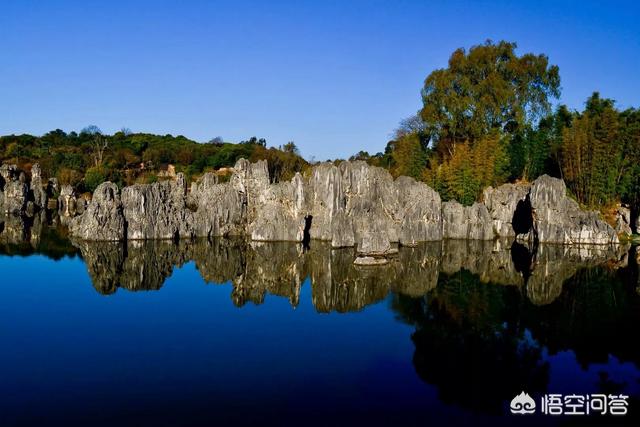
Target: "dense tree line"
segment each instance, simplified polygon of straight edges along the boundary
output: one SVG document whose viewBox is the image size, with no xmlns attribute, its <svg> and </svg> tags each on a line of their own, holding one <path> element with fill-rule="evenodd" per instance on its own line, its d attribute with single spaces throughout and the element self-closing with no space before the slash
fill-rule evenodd
<svg viewBox="0 0 640 427">
<path fill-rule="evenodd" d="M 0 136 L 0 160 L 4 163 L 14 163 L 28 170 L 33 163 L 39 162 L 46 177 L 57 177 L 60 183 L 73 185 L 82 191 L 92 191 L 103 181 L 110 180 L 122 186 L 140 182 L 155 182 L 170 165 L 174 165 L 176 172 L 184 172 L 190 180 L 205 172 L 233 166 L 238 159 L 243 157 L 253 161 L 268 159 L 272 181 L 289 180 L 296 172 L 305 170 L 309 165 L 299 154 L 294 142 L 290 142 L 279 148 L 267 148 L 265 139 L 253 137 L 239 143 L 224 142 L 218 136 L 207 143 L 198 143 L 183 136 L 161 135 L 134 133 L 124 129 L 111 135 L 104 135 L 96 126 L 90 126 L 79 132 L 67 133 L 58 129 L 41 136 L 23 135 Z"/>
<path fill-rule="evenodd" d="M 383 153 L 372 155 L 363 150 L 352 157 L 389 169 L 394 176 L 407 175 L 426 182 L 441 193 L 444 200 L 456 200 L 468 205 L 479 199 L 485 187 L 516 181 L 530 181 L 543 174 L 564 178 L 572 196 L 587 207 L 605 207 L 617 202 L 629 203 L 637 209 L 640 204 L 640 109 L 618 110 L 613 100 L 602 97 L 596 92 L 586 100 L 584 111 L 570 111 L 564 104 L 552 109 L 552 101 L 560 97 L 560 76 L 558 67 L 549 63 L 547 56 L 531 54 L 516 55 L 516 43 L 488 41 L 468 50 L 458 49 L 450 57 L 447 68 L 436 70 L 427 76 L 421 94 L 424 107 L 416 114 L 403 120 Z M 278 148 L 267 148 L 265 139 L 253 137 L 234 145 L 217 136 L 206 143 L 198 143 L 183 136 L 134 133 L 124 129 L 112 135 L 104 135 L 93 125 L 78 133 L 55 130 L 42 136 L 16 135 L 0 137 L 0 161 L 28 167 L 35 162 L 40 163 L 46 176 L 56 176 L 60 182 L 90 191 L 106 179 L 125 186 L 137 182 L 152 182 L 162 177 L 161 171 L 172 165 L 192 179 L 207 171 L 233 166 L 237 159 L 268 160 L 272 181 L 286 180 L 309 167 L 292 141 Z"/>
<path fill-rule="evenodd" d="M 546 56 L 530 54 L 516 55 L 514 43 L 488 41 L 467 51 L 458 48 L 451 56 L 447 68 L 434 71 L 426 78 L 422 93 L 423 107 L 417 114 L 402 121 L 384 152 L 372 156 L 363 151 L 352 157 L 389 169 L 394 176 L 408 175 L 426 182 L 441 193 L 445 200 L 454 199 L 468 205 L 480 198 L 483 188 L 516 181 L 530 181 L 543 174 L 564 179 L 572 196 L 587 207 L 605 207 L 617 202 L 627 203 L 637 208 L 640 202 L 640 109 L 617 110 L 614 100 L 603 98 L 596 92 L 586 100 L 583 112 L 571 111 L 563 104 L 552 110 L 550 102 L 560 96 L 560 79 L 558 66 L 550 65 Z"/>
</svg>

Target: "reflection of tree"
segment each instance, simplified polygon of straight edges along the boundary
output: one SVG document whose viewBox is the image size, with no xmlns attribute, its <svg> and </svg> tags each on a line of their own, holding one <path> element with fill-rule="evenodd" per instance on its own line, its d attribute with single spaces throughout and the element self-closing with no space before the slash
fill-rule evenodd
<svg viewBox="0 0 640 427">
<path fill-rule="evenodd" d="M 464 271 L 450 276 L 441 275 L 437 288 L 423 299 L 396 298 L 392 305 L 406 321 L 417 326 L 412 338 L 416 348 L 413 360 L 416 371 L 423 380 L 438 387 L 440 398 L 446 403 L 454 403 L 478 412 L 503 413 L 503 404 L 523 389 L 531 393 L 544 391 L 548 380 L 548 365 L 541 360 L 542 354 L 541 348 L 534 342 L 527 339 L 517 317 L 521 298 L 519 291 L 514 288 L 481 283 L 476 276 Z"/>
<path fill-rule="evenodd" d="M 640 321 L 640 300 L 634 291 L 633 276 L 637 277 L 637 269 L 631 265 L 615 272 L 600 267 L 579 270 L 570 278 L 564 284 L 562 293 L 553 303 L 535 310 L 526 310 L 523 314 L 523 321 L 541 343 L 549 348 L 551 353 L 569 349 L 574 351 L 579 362 L 585 368 L 591 363 L 605 363 L 611 353 L 623 361 L 631 361 L 640 367 L 640 356 L 636 340 L 631 337 L 637 336 L 637 326 Z"/>
<path fill-rule="evenodd" d="M 420 299 L 396 296 L 391 303 L 400 320 L 416 326 L 412 339 L 415 345 L 414 366 L 419 376 L 426 382 L 437 386 L 441 400 L 480 412 L 502 412 L 505 404 L 522 389 L 530 393 L 545 392 L 551 368 L 542 358 L 544 348 L 551 354 L 568 350 L 573 351 L 584 370 L 594 363 L 607 363 L 611 354 L 622 361 L 630 361 L 640 368 L 640 354 L 634 335 L 640 320 L 640 297 L 635 292 L 639 272 L 633 256 L 629 256 L 629 265 L 616 271 L 598 267 L 588 269 L 575 267 L 575 274 L 567 280 L 556 298 L 544 305 L 537 305 L 528 298 L 529 289 L 499 286 L 481 281 L 481 276 L 464 270 L 451 275 L 441 274 L 436 288 Z M 601 371 L 597 387 L 603 393 L 620 393 L 638 377 L 621 383 Z"/>
</svg>

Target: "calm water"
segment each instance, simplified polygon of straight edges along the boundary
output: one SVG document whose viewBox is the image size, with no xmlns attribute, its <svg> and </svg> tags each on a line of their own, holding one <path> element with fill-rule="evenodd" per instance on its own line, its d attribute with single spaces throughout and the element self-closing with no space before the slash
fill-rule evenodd
<svg viewBox="0 0 640 427">
<path fill-rule="evenodd" d="M 639 282 L 635 247 L 610 250 L 599 248 L 526 247 L 515 244 L 454 241 L 401 249 L 398 259 L 386 267 L 355 268 L 353 250 L 333 250 L 315 241 L 307 251 L 295 244 L 251 244 L 236 240 L 110 244 L 72 244 L 55 228 L 39 222 L 3 219 L 0 227 L 0 425 L 133 426 L 226 425 L 454 425 L 466 422 L 499 425 L 578 422 L 636 422 L 640 409 Z M 510 415 L 508 402 L 523 389 L 536 398 L 546 393 L 628 393 L 632 398 L 626 418 L 561 418 Z"/>
</svg>

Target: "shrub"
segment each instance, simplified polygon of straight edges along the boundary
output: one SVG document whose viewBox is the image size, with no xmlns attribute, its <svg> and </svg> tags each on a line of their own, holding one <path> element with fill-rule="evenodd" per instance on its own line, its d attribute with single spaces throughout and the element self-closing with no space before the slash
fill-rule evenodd
<svg viewBox="0 0 640 427">
<path fill-rule="evenodd" d="M 97 187 L 106 180 L 106 174 L 104 170 L 100 167 L 92 167 L 86 170 L 84 181 L 84 186 L 85 190 L 90 192 L 94 192 Z"/>
</svg>

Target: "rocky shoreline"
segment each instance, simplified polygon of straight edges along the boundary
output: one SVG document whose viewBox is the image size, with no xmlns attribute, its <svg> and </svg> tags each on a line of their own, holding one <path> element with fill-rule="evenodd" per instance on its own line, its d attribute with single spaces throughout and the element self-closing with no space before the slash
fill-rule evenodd
<svg viewBox="0 0 640 427">
<path fill-rule="evenodd" d="M 113 183 L 105 182 L 96 189 L 90 202 L 76 196 L 68 185 L 59 190 L 56 180 L 43 181 L 37 164 L 32 168 L 30 180 L 13 166 L 3 165 L 0 171 L 0 209 L 7 215 L 28 215 L 35 210 L 46 209 L 52 196 L 58 192 L 57 208 L 69 228 L 70 235 L 79 240 L 102 241 L 209 238 L 229 236 L 245 236 L 254 241 L 286 241 L 303 242 L 313 239 L 330 242 L 331 247 L 356 247 L 358 264 L 383 264 L 397 252 L 397 245 L 414 246 L 419 243 L 447 239 L 490 240 L 508 238 L 531 244 L 552 243 L 571 245 L 614 245 L 619 243 L 618 233 L 595 212 L 583 211 L 575 201 L 568 197 L 563 180 L 544 175 L 529 184 L 508 184 L 484 190 L 482 201 L 466 207 L 454 201 L 442 202 L 438 193 L 425 184 L 408 177 L 393 178 L 385 169 L 370 166 L 363 161 L 318 164 L 306 175 L 297 174 L 288 182 L 271 183 L 266 161 L 253 163 L 241 158 L 236 164 L 229 182 L 219 182 L 215 173 L 207 173 L 189 187 L 182 173 L 173 180 L 126 187 L 121 190 Z"/>
</svg>

